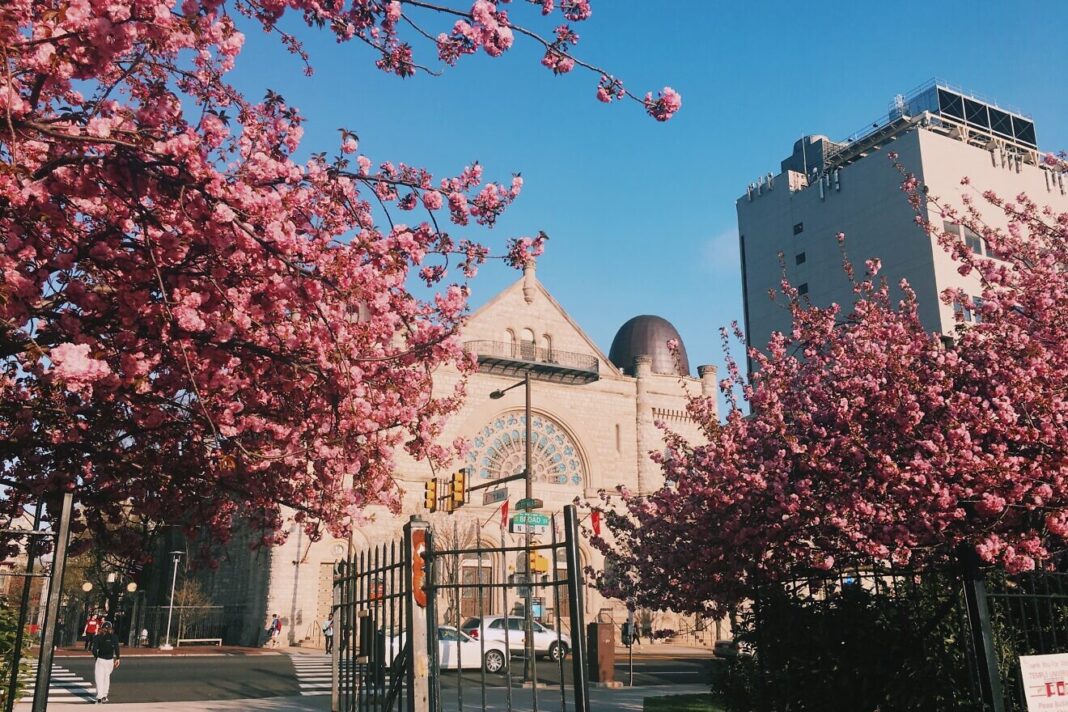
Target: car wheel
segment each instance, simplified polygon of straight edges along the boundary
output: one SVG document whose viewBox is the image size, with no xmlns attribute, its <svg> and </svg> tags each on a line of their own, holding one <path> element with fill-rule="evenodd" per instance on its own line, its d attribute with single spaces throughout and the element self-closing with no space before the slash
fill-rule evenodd
<svg viewBox="0 0 1068 712">
<path fill-rule="evenodd" d="M 494 650 L 490 650 L 485 653 L 484 660 L 484 670 L 489 673 L 497 673 L 503 670 L 506 664 L 504 655 L 500 651 Z"/>
<path fill-rule="evenodd" d="M 553 661 L 558 661 L 567 655 L 567 647 L 558 642 L 554 642 L 549 646 L 547 657 Z"/>
</svg>

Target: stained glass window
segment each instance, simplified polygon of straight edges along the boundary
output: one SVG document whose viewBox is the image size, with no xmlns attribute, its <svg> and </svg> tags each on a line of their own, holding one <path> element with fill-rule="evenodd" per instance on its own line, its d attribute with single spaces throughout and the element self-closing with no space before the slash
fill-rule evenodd
<svg viewBox="0 0 1068 712">
<path fill-rule="evenodd" d="M 486 425 L 471 438 L 471 448 L 466 457 L 467 466 L 473 469 L 477 480 L 490 480 L 523 472 L 525 462 L 525 414 L 521 411 L 503 413 Z M 585 479 L 585 471 L 577 446 L 561 426 L 545 416 L 534 414 L 532 418 L 532 465 L 534 482 L 548 484 L 582 486 Z"/>
</svg>

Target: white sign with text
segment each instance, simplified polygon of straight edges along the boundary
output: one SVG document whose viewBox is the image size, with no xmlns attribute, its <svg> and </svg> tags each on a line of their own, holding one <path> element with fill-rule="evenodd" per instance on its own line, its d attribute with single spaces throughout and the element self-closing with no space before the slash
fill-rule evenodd
<svg viewBox="0 0 1068 712">
<path fill-rule="evenodd" d="M 1020 656 L 1021 673 L 1027 705 L 1027 712 L 1068 712 L 1068 653 L 1060 654 Z"/>
</svg>

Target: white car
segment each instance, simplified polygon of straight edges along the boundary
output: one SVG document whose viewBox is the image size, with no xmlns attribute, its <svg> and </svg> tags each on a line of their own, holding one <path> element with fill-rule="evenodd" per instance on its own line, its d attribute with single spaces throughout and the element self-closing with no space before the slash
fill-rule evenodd
<svg viewBox="0 0 1068 712">
<path fill-rule="evenodd" d="M 521 653 L 525 650 L 524 637 L 525 619 L 520 616 L 489 616 L 482 618 L 470 618 L 461 626 L 462 631 L 477 641 L 481 640 L 505 643 L 505 629 L 507 625 L 507 644 L 512 653 Z M 535 654 L 545 656 L 552 660 L 556 661 L 567 655 L 571 647 L 571 640 L 568 634 L 561 632 L 558 637 L 555 630 L 533 621 L 533 645 Z"/>
<path fill-rule="evenodd" d="M 481 667 L 488 673 L 499 673 L 504 671 L 508 661 L 508 657 L 504 643 L 486 640 L 484 644 L 451 626 L 438 626 L 438 652 L 440 669 L 457 669 L 462 665 L 463 669 L 477 669 Z M 390 638 L 392 653 L 389 657 L 390 664 L 406 638 L 402 635 L 398 638 Z"/>
</svg>

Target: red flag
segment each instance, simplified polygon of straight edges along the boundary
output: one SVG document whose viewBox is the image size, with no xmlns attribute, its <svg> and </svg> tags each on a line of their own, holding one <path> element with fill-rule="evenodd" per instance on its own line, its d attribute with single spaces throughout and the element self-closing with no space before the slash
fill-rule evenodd
<svg viewBox="0 0 1068 712">
<path fill-rule="evenodd" d="M 591 519 L 592 529 L 595 536 L 600 536 L 601 530 L 601 523 L 600 519 L 601 513 L 596 510 L 591 513 Z"/>
<path fill-rule="evenodd" d="M 509 509 L 509 502 L 510 501 L 506 500 L 501 507 L 501 526 L 502 530 L 507 529 L 507 521 Z"/>
</svg>

